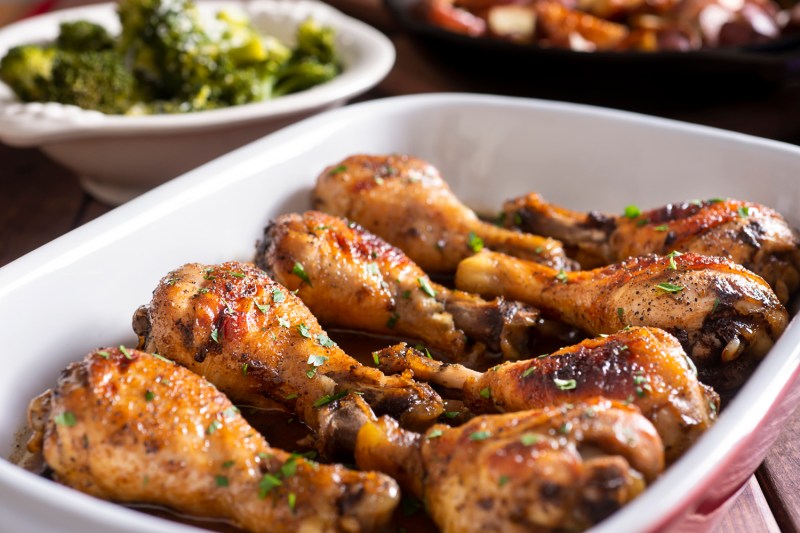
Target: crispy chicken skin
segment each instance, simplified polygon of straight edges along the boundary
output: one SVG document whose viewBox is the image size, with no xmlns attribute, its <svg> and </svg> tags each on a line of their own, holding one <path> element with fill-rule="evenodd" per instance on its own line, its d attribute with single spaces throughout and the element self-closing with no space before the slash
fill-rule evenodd
<svg viewBox="0 0 800 533">
<path fill-rule="evenodd" d="M 502 352 L 511 360 L 527 354 L 528 338 L 539 313 L 529 306 L 499 298 L 489 302 L 468 293 L 450 290 L 429 280 L 428 276 L 401 251 L 360 227 L 341 218 L 314 211 L 280 216 L 266 227 L 263 240 L 258 245 L 256 263 L 278 282 L 297 294 L 324 326 L 347 328 L 420 340 L 449 359 L 469 364 L 487 348 L 494 353 Z"/>
<path fill-rule="evenodd" d="M 676 336 L 700 370 L 700 380 L 724 392 L 740 385 L 786 327 L 789 316 L 769 286 L 762 278 L 725 259 L 688 253 L 670 256 L 644 256 L 593 270 L 568 273 L 556 271 L 535 263 L 487 251 L 462 261 L 456 275 L 456 287 L 488 296 L 502 296 L 527 302 L 539 308 L 542 312 L 581 328 L 593 335 L 613 333 L 629 325 L 658 327 Z"/>
<path fill-rule="evenodd" d="M 633 407 L 601 399 L 592 399 L 580 404 L 514 413 L 479 416 L 456 428 L 437 423 L 423 435 L 404 430 L 390 417 L 375 418 L 358 398 L 351 396 L 325 409 L 324 418 L 344 418 L 352 421 L 338 426 L 359 429 L 353 443 L 359 468 L 383 471 L 395 477 L 402 487 L 426 502 L 426 508 L 442 532 L 519 532 L 585 529 L 601 520 L 635 497 L 662 472 L 664 466 L 663 445 L 653 426 Z"/>
<path fill-rule="evenodd" d="M 800 255 L 798 235 L 780 214 L 762 205 L 730 199 L 718 199 L 671 204 L 632 216 L 616 216 L 596 212 L 579 213 L 545 202 L 539 194 L 532 193 L 509 201 L 504 205 L 505 224 L 533 233 L 551 236 L 561 240 L 568 246 L 578 248 L 577 257 L 585 269 L 617 262 L 631 257 L 653 253 L 663 255 L 674 250 L 723 257 L 740 264 L 764 278 L 773 288 L 784 305 L 800 285 Z"/>
<path fill-rule="evenodd" d="M 198 517 L 223 518 L 244 529 L 255 532 L 336 532 L 383 531 L 400 499 L 396 482 L 384 474 L 352 471 L 340 466 L 319 465 L 271 446 L 244 419 L 225 396 L 204 379 L 182 367 L 149 354 L 122 348 L 110 348 L 89 354 L 82 362 L 74 363 L 62 372 L 55 387 L 32 401 L 29 416 L 35 432 L 31 448 L 43 448 L 44 457 L 59 482 L 86 493 L 111 501 L 159 504 Z"/>
<path fill-rule="evenodd" d="M 270 278 L 261 270 L 245 263 L 230 262 L 219 265 L 188 264 L 168 274 L 155 290 L 149 307 L 138 311 L 134 318 L 134 328 L 143 340 L 144 350 L 162 354 L 207 378 L 235 401 L 251 405 L 281 406 L 297 413 L 313 430 L 317 425 L 318 402 L 344 391 L 360 391 L 376 411 L 398 417 L 403 423 L 416 427 L 436 418 L 442 410 L 442 399 L 426 384 L 420 384 L 402 376 L 384 376 L 378 369 L 364 366 L 348 355 L 329 338 L 300 299 Z"/>
<path fill-rule="evenodd" d="M 480 248 L 478 238 L 488 248 L 546 264 L 555 268 L 569 268 L 573 265 L 565 256 L 560 241 L 505 229 L 483 222 L 456 198 L 435 167 L 422 160 L 404 155 L 373 156 L 367 155 L 355 155 L 325 169 L 318 178 L 313 197 L 313 205 L 315 209 L 352 220 L 401 249 L 427 273 L 452 273 L 460 260 L 471 255 Z"/>
<path fill-rule="evenodd" d="M 462 391 L 465 402 L 473 413 L 513 412 L 583 401 L 598 396 L 634 404 L 654 425 L 664 443 L 667 462 L 673 462 L 714 423 L 719 406 L 719 397 L 715 392 L 698 381 L 696 372 L 677 339 L 658 328 L 633 327 L 612 335 L 584 340 L 580 343 L 530 360 L 502 363 L 481 374 L 460 365 L 445 364 L 429 358 L 412 349 L 377 352 L 380 368 L 387 373 L 400 373 L 408 369 L 412 371 L 415 378 Z"/>
</svg>

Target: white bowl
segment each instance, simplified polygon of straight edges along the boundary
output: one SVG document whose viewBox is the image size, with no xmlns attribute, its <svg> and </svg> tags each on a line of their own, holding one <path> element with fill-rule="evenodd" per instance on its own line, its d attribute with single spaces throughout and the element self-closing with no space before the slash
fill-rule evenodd
<svg viewBox="0 0 800 533">
<path fill-rule="evenodd" d="M 704 127 L 585 106 L 501 97 L 443 94 L 386 99 L 350 106 L 308 119 L 225 156 L 152 191 L 0 269 L 0 324 L 5 324 L 3 370 L 0 374 L 0 455 L 9 456 L 16 429 L 23 424 L 28 400 L 54 384 L 61 369 L 97 346 L 137 342 L 129 323 L 136 306 L 148 302 L 159 278 L 182 263 L 253 259 L 255 243 L 269 219 L 279 214 L 310 208 L 310 190 L 322 168 L 354 153 L 409 153 L 428 159 L 439 168 L 460 198 L 486 213 L 498 209 L 505 198 L 534 190 L 569 207 L 620 212 L 631 202 L 647 209 L 676 200 L 728 196 L 765 203 L 784 213 L 795 226 L 800 222 L 800 148 Z M 597 532 L 699 531 L 707 528 L 759 464 L 797 402 L 800 388 L 795 386 L 800 368 L 800 323 L 795 317 L 765 360 L 722 413 L 717 424 L 640 497 L 595 528 Z M 81 494 L 0 460 L 0 529 L 10 531 L 187 532 L 187 526 L 160 520 Z"/>
<path fill-rule="evenodd" d="M 54 103 L 20 103 L 7 85 L 0 82 L 0 141 L 19 147 L 39 147 L 50 157 L 76 173 L 85 189 L 99 199 L 114 204 L 119 204 L 165 181 L 273 131 L 324 110 L 336 107 L 377 84 L 392 67 L 395 55 L 391 42 L 380 32 L 322 3 L 310 0 L 241 0 L 198 1 L 202 13 L 214 13 L 223 8 L 239 9 L 249 16 L 258 30 L 290 43 L 295 42 L 295 28 L 308 17 L 336 29 L 336 42 L 344 67 L 342 74 L 326 83 L 298 93 L 263 102 L 186 114 L 143 116 L 115 116 Z M 115 4 L 109 3 L 59 11 L 25 20 L 0 30 L 0 58 L 11 48 L 20 44 L 51 41 L 56 38 L 60 22 L 81 19 L 93 20 L 117 34 L 120 27 Z"/>
</svg>

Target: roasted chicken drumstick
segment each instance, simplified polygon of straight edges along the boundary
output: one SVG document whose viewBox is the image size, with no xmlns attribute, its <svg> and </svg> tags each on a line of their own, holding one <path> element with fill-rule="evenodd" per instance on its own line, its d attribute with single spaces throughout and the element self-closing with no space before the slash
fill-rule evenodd
<svg viewBox="0 0 800 533">
<path fill-rule="evenodd" d="M 449 359 L 470 365 L 487 348 L 495 353 L 502 352 L 512 360 L 528 354 L 529 334 L 538 317 L 538 312 L 529 306 L 499 298 L 489 302 L 468 293 L 449 290 L 435 283 L 401 251 L 353 223 L 321 212 L 310 211 L 303 214 L 284 214 L 268 225 L 258 248 L 256 263 L 278 282 L 296 293 L 323 325 L 348 328 L 420 340 Z"/>
<path fill-rule="evenodd" d="M 375 356 L 385 373 L 400 373 L 408 369 L 413 372 L 414 378 L 461 391 L 465 402 L 473 413 L 513 412 L 583 401 L 597 396 L 632 403 L 654 424 L 664 444 L 667 461 L 672 463 L 714 422 L 719 406 L 719 397 L 715 392 L 698 381 L 696 373 L 678 341 L 671 335 L 657 328 L 634 327 L 612 335 L 591 339 L 530 360 L 504 363 L 480 373 L 456 364 L 445 364 L 425 356 L 411 347 L 406 350 L 378 351 Z"/>
<path fill-rule="evenodd" d="M 270 446 L 241 416 L 229 400 L 206 380 L 184 368 L 157 356 L 122 347 L 92 352 L 81 362 L 71 364 L 61 375 L 55 387 L 31 401 L 29 416 L 34 435 L 29 445 L 33 451 L 41 450 L 57 481 L 78 490 L 110 501 L 160 504 L 197 517 L 224 518 L 239 527 L 255 532 L 335 532 L 384 531 L 400 498 L 396 481 L 380 473 L 351 471 L 341 466 L 319 465 Z"/>
<path fill-rule="evenodd" d="M 778 212 L 758 204 L 728 199 L 716 199 L 673 204 L 641 213 L 634 209 L 625 216 L 616 216 L 597 212 L 579 213 L 546 202 L 537 194 L 533 193 L 507 202 L 504 207 L 506 225 L 534 233 L 551 236 L 578 250 L 577 255 L 584 268 L 592 268 L 617 262 L 628 258 L 652 253 L 664 255 L 674 250 L 728 258 L 761 276 L 772 286 L 781 302 L 785 304 L 800 285 L 800 255 L 798 235 Z"/>
<path fill-rule="evenodd" d="M 629 325 L 658 327 L 674 334 L 697 365 L 701 380 L 721 391 L 727 391 L 741 384 L 758 361 L 764 356 L 787 325 L 788 315 L 769 286 L 762 278 L 725 259 L 688 253 L 633 258 L 621 263 L 593 270 L 568 273 L 494 252 L 486 251 L 462 261 L 456 275 L 456 287 L 488 296 L 502 296 L 536 305 L 541 311 L 595 335 L 613 333 Z"/>
<path fill-rule="evenodd" d="M 376 418 L 359 398 L 352 395 L 324 409 L 325 428 L 355 434 L 348 442 L 353 446 L 357 465 L 364 469 L 383 471 L 398 480 L 402 487 L 423 500 L 430 515 L 443 533 L 496 531 L 511 532 L 582 530 L 598 522 L 635 497 L 662 472 L 664 465 L 663 448 L 655 428 L 634 408 L 620 403 L 597 399 L 562 407 L 477 417 L 456 428 L 440 424 L 433 426 L 423 435 L 403 430 L 389 417 Z"/>
<path fill-rule="evenodd" d="M 412 157 L 399 155 L 381 156 L 356 155 L 328 168 L 319 176 L 314 193 L 313 204 L 315 209 L 352 220 L 404 251 L 420 268 L 431 273 L 452 273 L 460 260 L 485 247 L 546 264 L 555 268 L 568 268 L 573 264 L 565 256 L 560 241 L 504 229 L 482 221 L 456 198 L 434 167 L 426 162 Z"/>
<path fill-rule="evenodd" d="M 359 391 L 376 411 L 392 415 L 412 426 L 424 425 L 442 412 L 442 399 L 426 384 L 420 384 L 402 376 L 384 376 L 378 369 L 364 366 L 349 356 L 327 336 L 314 317 L 298 298 L 284 287 L 274 282 L 261 270 L 244 263 L 230 262 L 215 266 L 188 264 L 167 275 L 156 288 L 149 307 L 138 310 L 134 318 L 134 328 L 140 336 L 145 350 L 159 353 L 206 377 L 236 402 L 260 406 L 281 406 L 297 413 L 313 430 L 317 425 L 318 406 L 327 399 L 346 391 Z"/>
</svg>

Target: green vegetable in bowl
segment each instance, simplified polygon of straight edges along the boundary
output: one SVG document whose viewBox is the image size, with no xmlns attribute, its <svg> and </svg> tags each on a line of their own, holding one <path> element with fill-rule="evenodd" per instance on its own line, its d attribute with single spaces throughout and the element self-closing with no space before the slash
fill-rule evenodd
<svg viewBox="0 0 800 533">
<path fill-rule="evenodd" d="M 81 51 L 95 51 L 110 50 L 114 48 L 115 41 L 103 26 L 88 21 L 83 20 L 72 22 L 65 22 L 60 25 L 60 31 L 56 43 L 56 47 L 62 50 Z"/>
<path fill-rule="evenodd" d="M 22 101 L 54 101 L 112 114 L 173 113 L 213 109 L 259 101 L 307 89 L 331 79 L 341 72 L 332 30 L 308 19 L 297 28 L 297 46 L 293 50 L 276 38 L 259 34 L 247 18 L 223 10 L 212 20 L 205 20 L 192 0 L 120 0 L 117 8 L 123 30 L 118 38 L 112 38 L 103 27 L 85 20 L 62 24 L 56 43 L 46 46 L 26 45 L 12 49 L 0 62 L 0 79 L 9 85 Z"/>
</svg>

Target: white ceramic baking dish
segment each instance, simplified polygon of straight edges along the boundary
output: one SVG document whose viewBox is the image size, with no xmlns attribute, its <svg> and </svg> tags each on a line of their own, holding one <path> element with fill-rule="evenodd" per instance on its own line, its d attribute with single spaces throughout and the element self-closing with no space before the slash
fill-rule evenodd
<svg viewBox="0 0 800 533">
<path fill-rule="evenodd" d="M 380 100 L 325 113 L 276 133 L 199 168 L 160 187 L 0 269 L 0 324 L 4 325 L 3 371 L 0 375 L 0 454 L 11 453 L 15 432 L 23 423 L 28 400 L 52 384 L 63 367 L 96 346 L 136 342 L 129 323 L 135 307 L 147 301 L 158 280 L 169 270 L 188 261 L 250 260 L 264 224 L 276 214 L 309 208 L 309 191 L 322 168 L 352 153 L 404 152 L 426 158 L 437 165 L 460 197 L 478 210 L 494 212 L 507 197 L 536 189 L 547 198 L 576 209 L 602 209 L 617 213 L 632 202 L 643 208 L 683 199 L 729 196 L 761 202 L 778 209 L 798 225 L 800 148 L 722 131 L 621 112 L 567 104 L 488 96 L 441 94 Z M 762 459 L 798 398 L 794 387 L 800 363 L 800 325 L 795 319 L 753 376 L 724 411 L 717 425 L 638 499 L 596 528 L 596 532 L 685 531 L 707 527 L 724 502 L 735 493 Z M 3 531 L 184 531 L 188 528 L 82 495 L 0 460 L 0 513 Z"/>
</svg>

